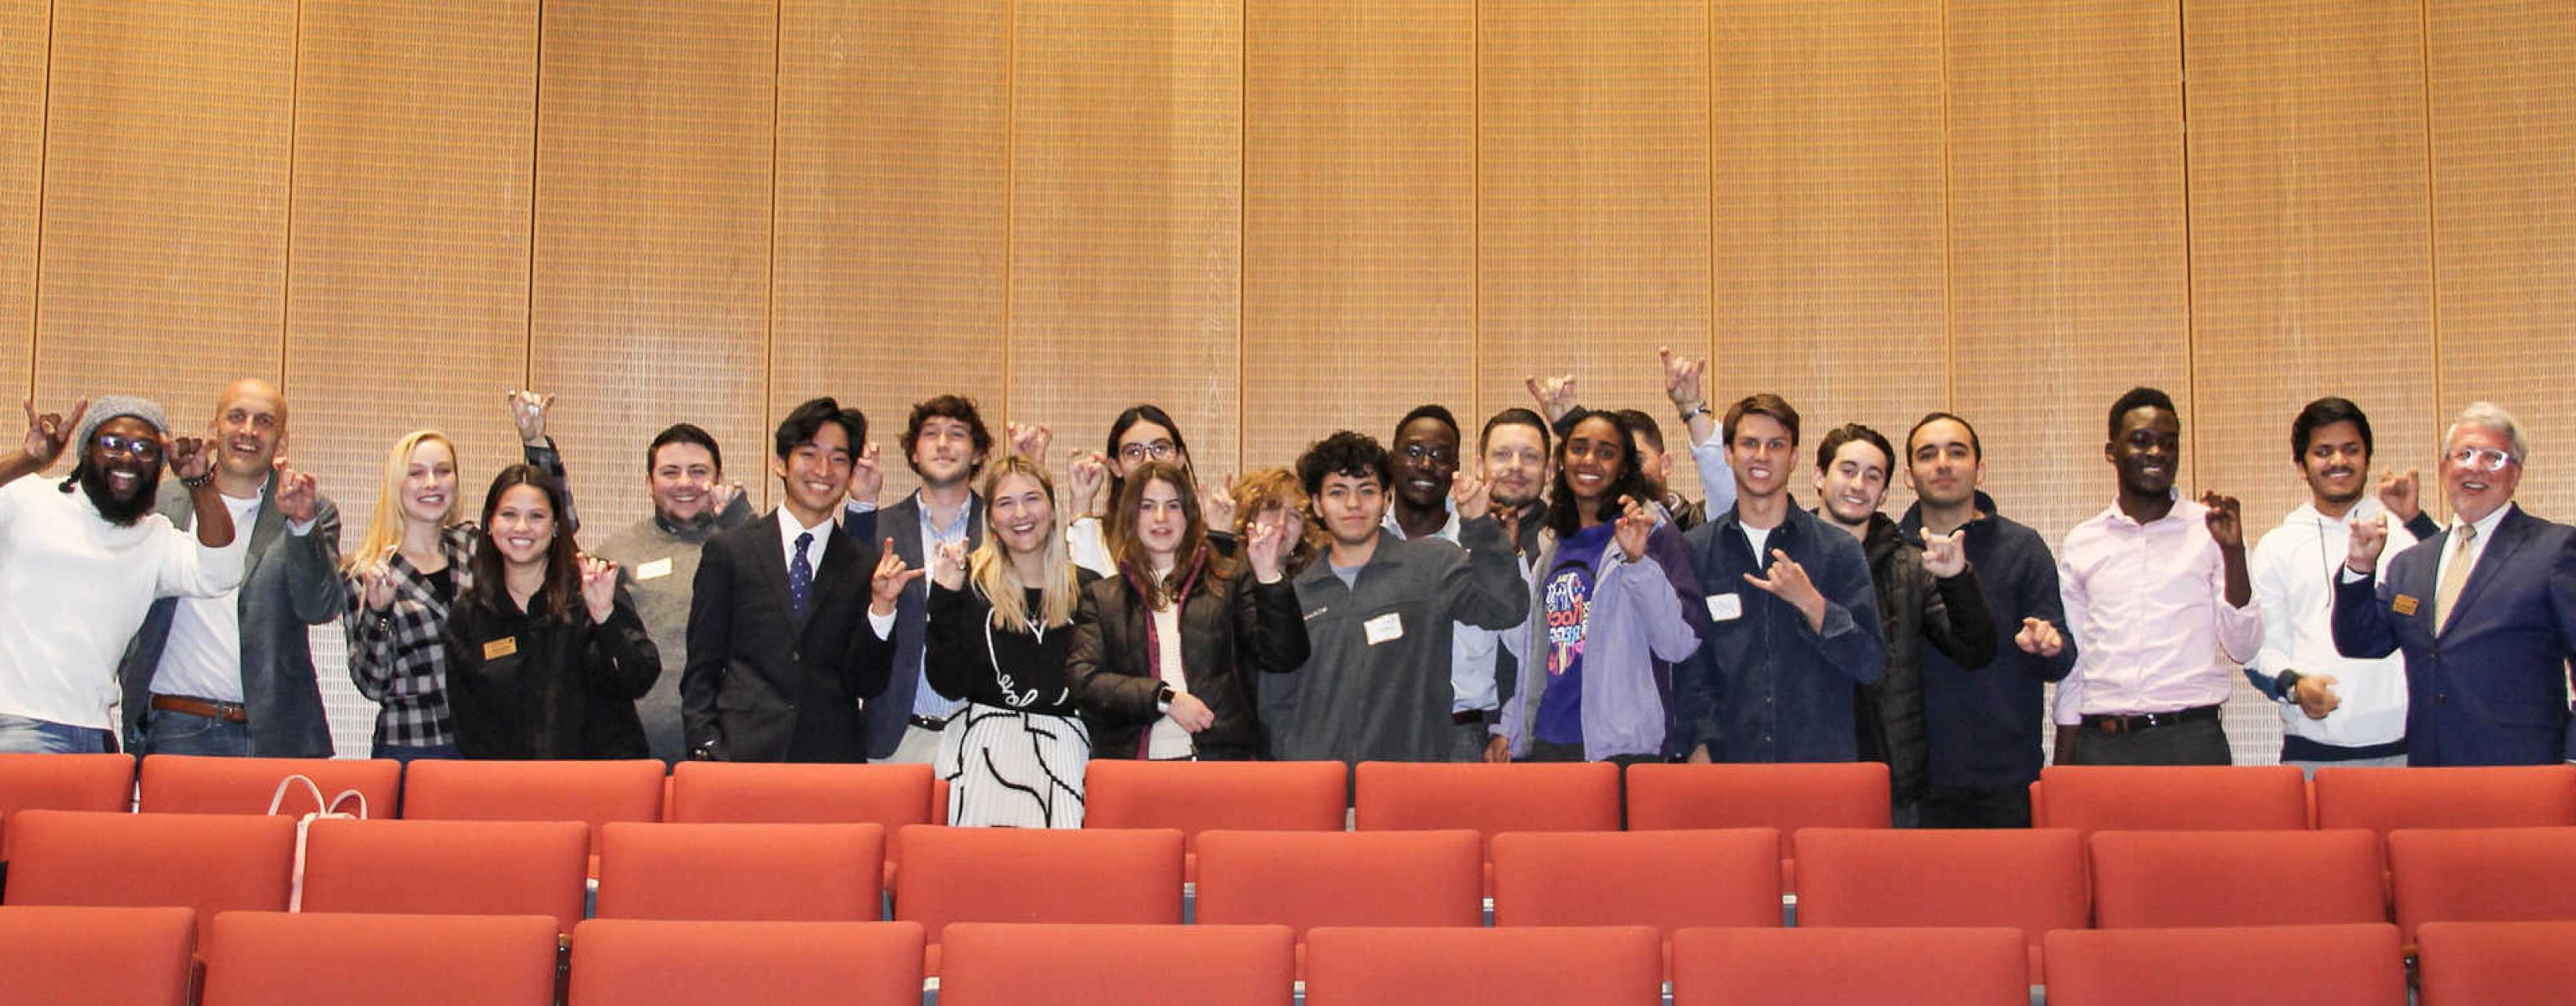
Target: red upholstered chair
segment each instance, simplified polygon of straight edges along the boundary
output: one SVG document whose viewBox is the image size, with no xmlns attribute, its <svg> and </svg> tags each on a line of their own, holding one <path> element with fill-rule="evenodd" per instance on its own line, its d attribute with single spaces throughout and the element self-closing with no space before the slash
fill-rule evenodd
<svg viewBox="0 0 2576 1006">
<path fill-rule="evenodd" d="M 0 754 L 0 828 L 19 811 L 37 809 L 101 812 L 123 812 L 133 808 L 135 760 L 124 754 Z M 7 850 L 14 849 L 14 840 L 0 831 L 0 862 L 10 858 Z"/>
<path fill-rule="evenodd" d="M 1391 1006 L 1479 1000 L 1588 1006 L 1648 1004 L 1661 1000 L 1660 938 L 1650 927 L 1391 929 L 1320 927 L 1307 934 L 1306 1001 L 1313 1006 Z"/>
<path fill-rule="evenodd" d="M 1620 829 L 1618 766 L 1605 762 L 1574 764 L 1473 764 L 1362 762 L 1356 769 L 1356 829 L 1361 831 L 1473 829 L 1489 841 L 1493 835 L 1505 832 L 1562 831 L 1615 831 Z"/>
<path fill-rule="evenodd" d="M 654 760 L 588 761 L 419 760 L 406 769 L 402 817 L 429 820 L 582 821 L 589 827 L 589 855 L 598 855 L 601 826 L 610 821 L 660 821 L 665 764 Z"/>
<path fill-rule="evenodd" d="M 324 819 L 309 827 L 302 909 L 307 912 L 484 915 L 544 915 L 554 919 L 560 933 L 568 934 L 584 916 L 586 828 L 573 821 L 452 821 Z"/>
<path fill-rule="evenodd" d="M 558 945 L 555 920 L 543 916 L 363 915 L 227 912 L 214 918 L 208 943 L 205 1006 L 360 1003 L 376 1006 L 443 1006 L 465 1002 L 493 1006 L 548 1006 L 553 1000 Z"/>
<path fill-rule="evenodd" d="M 881 917 L 883 832 L 876 824 L 649 824 L 618 822 L 605 826 L 596 915 L 601 918 L 682 920 L 873 921 Z"/>
<path fill-rule="evenodd" d="M 2413 768 L 2320 768 L 2313 782 L 2318 828 L 2367 828 L 2382 833 L 2401 828 L 2471 828 L 2576 826 L 2576 766 L 2558 764 L 2537 766 Z"/>
<path fill-rule="evenodd" d="M 916 825 L 904 829 L 901 840 L 908 851 L 906 868 L 898 875 L 895 903 L 898 918 L 922 923 L 928 944 L 926 971 L 939 974 L 940 946 L 945 926 L 953 922 L 1012 922 L 1178 924 L 1181 920 L 1182 838 L 1171 829 L 1090 830 L 998 829 Z"/>
<path fill-rule="evenodd" d="M 2025 935 L 2015 928 L 1960 928 L 1786 929 L 1688 929 L 1674 936 L 1674 1006 L 1728 1006 L 1753 1003 L 1798 1003 L 1804 1006 L 1879 1006 L 1891 1003 L 2024 1006 L 2031 1000 Z"/>
<path fill-rule="evenodd" d="M 1846 763 L 1730 764 L 1638 764 L 1628 768 L 1628 828 L 1634 830 L 1771 827 L 1781 839 L 1779 857 L 1783 890 L 1795 891 L 1794 833 L 1805 828 L 1888 828 L 1890 824 L 1890 786 L 1887 766 L 1874 762 Z"/>
<path fill-rule="evenodd" d="M 280 815 L 151 815 L 44 810 L 18 813 L 10 826 L 17 846 L 5 887 L 8 905 L 173 906 L 191 908 L 201 921 L 228 910 L 281 910 L 288 906 L 293 869 L 295 821 Z"/>
<path fill-rule="evenodd" d="M 1085 828 L 1173 828 L 1183 832 L 1187 856 L 1186 877 L 1195 882 L 1197 837 L 1206 830 L 1342 831 L 1346 822 L 1349 770 L 1343 763 L 1326 761 L 1286 762 L 1206 762 L 1102 759 L 1087 764 L 1084 821 Z"/>
<path fill-rule="evenodd" d="M 944 801 L 937 799 L 931 767 L 917 764 L 809 764 L 682 762 L 672 769 L 668 821 L 684 823 L 874 823 L 883 828 L 888 839 L 883 884 L 891 892 L 901 859 L 900 830 L 912 825 L 946 823 Z"/>
<path fill-rule="evenodd" d="M 2433 1006 L 2563 1006 L 2576 988 L 2576 955 L 2567 951 L 2576 941 L 2576 921 L 2559 922 L 2428 922 L 2417 929 L 2422 1004 Z"/>
<path fill-rule="evenodd" d="M 0 908 L 0 977 L 0 994 L 17 1003 L 111 1003 L 168 1006 L 185 1006 L 189 998 L 196 924 L 193 911 L 183 908 L 26 907 Z"/>
<path fill-rule="evenodd" d="M 2411 942 L 2421 924 L 2438 921 L 2576 921 L 2576 828 L 2500 828 L 2496 829 L 2402 829 L 2390 832 L 2387 840 L 2399 926 Z"/>
<path fill-rule="evenodd" d="M 2105 928 L 2281 925 L 2388 922 L 2385 875 L 2378 835 L 2362 828 L 2322 831 L 2201 832 L 2094 832 L 2090 840 L 2096 925 Z"/>
<path fill-rule="evenodd" d="M 2097 830 L 2295 830 L 2309 828 L 2305 775 L 2295 766 L 2049 766 L 2034 789 L 2034 827 L 2071 828 L 2085 833 Z"/>
<path fill-rule="evenodd" d="M 1676 830 L 1640 832 L 1506 833 L 1492 840 L 1494 917 L 1496 926 L 1648 925 L 1657 930 L 1669 955 L 1674 932 L 1693 927 L 1778 927 L 1782 922 L 1776 836 L 1769 827 L 1722 830 Z"/>
<path fill-rule="evenodd" d="M 2089 925 L 2088 888 L 2080 840 L 2073 830 L 1944 830 L 1808 829 L 1799 835 L 1802 881 L 1797 920 L 1800 927 L 2011 927 L 2023 931 L 2032 957 L 2030 971 L 2035 982 L 2046 980 L 2039 951 L 2043 934 L 2055 930 Z"/>
<path fill-rule="evenodd" d="M 1478 835 L 1468 830 L 1388 832 L 1267 832 L 1222 830 L 1202 833 L 1197 921 L 1207 924 L 1285 924 L 1301 937 L 1315 926 L 1481 926 L 1481 863 Z"/>
<path fill-rule="evenodd" d="M 282 781 L 299 774 L 312 780 L 326 801 L 352 789 L 363 795 L 368 816 L 382 818 L 395 815 L 402 771 L 401 764 L 391 760 L 252 758 L 152 755 L 142 758 L 139 809 L 144 812 L 265 814 L 276 798 Z M 297 818 L 319 809 L 310 791 L 299 784 L 290 786 L 276 812 Z M 338 809 L 355 814 L 359 809 L 353 800 Z"/>
<path fill-rule="evenodd" d="M 2407 1006 L 2407 988 L 2396 928 L 2384 923 L 2325 926 L 2058 930 L 2045 938 L 2049 967 L 2047 999 L 2050 1006 L 2165 1006 L 2169 1004 L 2262 1004 L 2266 1006 Z M 2284 948 L 2295 948 L 2297 965 L 2284 966 Z"/>
<path fill-rule="evenodd" d="M 581 923 L 572 940 L 570 1003 L 574 1006 L 704 1006 L 733 1003 L 759 1003 L 771 1006 L 917 1006 L 922 1000 L 922 928 L 910 922 L 701 922 L 595 919 Z"/>
<path fill-rule="evenodd" d="M 940 1006 L 1017 1006 L 1029 1003 L 1141 1003 L 1181 1001 L 1212 1006 L 1290 1006 L 1293 994 L 1293 937 L 1285 926 L 1178 926 L 958 923 L 949 926 L 943 940 L 943 965 L 939 995 Z"/>
</svg>

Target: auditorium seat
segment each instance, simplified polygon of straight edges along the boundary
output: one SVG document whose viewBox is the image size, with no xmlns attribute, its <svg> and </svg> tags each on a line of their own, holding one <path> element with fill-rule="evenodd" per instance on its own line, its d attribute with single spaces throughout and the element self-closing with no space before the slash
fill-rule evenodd
<svg viewBox="0 0 2576 1006">
<path fill-rule="evenodd" d="M 2550 922 L 2427 922 L 2416 931 L 2422 1006 L 2564 1006 L 2576 992 L 2576 955 L 2569 952 L 2576 944 L 2576 921 Z"/>
<path fill-rule="evenodd" d="M 1644 925 L 1657 929 L 1668 954 L 1675 931 L 1698 927 L 1777 927 L 1782 923 L 1776 836 L 1769 827 L 1722 830 L 1675 830 L 1644 832 L 1506 833 L 1493 839 L 1494 923 L 1502 927 L 1543 926 Z"/>
<path fill-rule="evenodd" d="M 2313 781 L 2318 828 L 2368 828 L 2383 834 L 2398 828 L 2466 828 L 2576 826 L 2576 766 L 2560 764 L 2539 766 L 2408 768 L 2320 768 Z"/>
<path fill-rule="evenodd" d="M 544 916 L 364 915 L 228 912 L 214 918 L 207 943 L 204 1006 L 266 1006 L 270 1004 L 367 1004 L 371 1006 L 549 1006 L 554 998 L 558 946 L 555 921 Z"/>
<path fill-rule="evenodd" d="M 2050 930 L 2088 926 L 2088 889 L 2080 837 L 2069 829 L 2020 830 L 1806 829 L 1799 836 L 1802 887 L 1797 920 L 1800 927 L 2012 927 L 2023 931 L 2031 954 L 2032 980 L 2045 981 L 2044 959 L 2038 955 L 2043 935 Z"/>
<path fill-rule="evenodd" d="M 335 799 L 344 791 L 355 790 L 364 796 L 366 816 L 386 818 L 395 816 L 402 766 L 393 760 L 256 758 L 150 755 L 142 759 L 139 810 L 147 812 L 267 814 L 283 780 L 300 773 L 313 781 L 325 800 Z M 299 783 L 289 787 L 276 812 L 297 818 L 319 809 L 311 792 Z M 354 800 L 336 809 L 351 813 L 361 812 Z"/>
<path fill-rule="evenodd" d="M 293 868 L 296 821 L 279 815 L 150 815 L 29 809 L 15 816 L 10 827 L 17 845 L 5 892 L 8 905 L 175 906 L 193 909 L 201 922 L 227 910 L 282 910 L 288 906 Z"/>
<path fill-rule="evenodd" d="M 581 821 L 588 825 L 589 856 L 598 855 L 603 824 L 614 821 L 660 821 L 665 765 L 658 760 L 574 761 L 424 760 L 411 762 L 405 772 L 402 817 L 411 819 L 440 820 Z"/>
<path fill-rule="evenodd" d="M 585 914 L 585 828 L 573 821 L 452 821 L 324 819 L 309 827 L 302 907 L 306 912 L 550 916 L 567 935 Z"/>
<path fill-rule="evenodd" d="M 891 892 L 902 856 L 900 831 L 911 825 L 945 824 L 944 801 L 935 800 L 933 772 L 927 764 L 793 764 L 690 761 L 677 764 L 671 772 L 671 802 L 666 820 L 682 823 L 875 823 L 885 830 L 887 840 L 884 885 Z"/>
<path fill-rule="evenodd" d="M 1195 882 L 1197 839 L 1206 830 L 1342 831 L 1346 827 L 1349 769 L 1340 762 L 1210 762 L 1103 759 L 1088 763 L 1083 825 L 1087 828 L 1175 828 L 1185 835 L 1186 877 Z"/>
<path fill-rule="evenodd" d="M 657 824 L 616 822 L 605 825 L 596 912 L 599 918 L 682 920 L 805 921 L 826 922 L 875 921 L 881 915 L 883 832 L 876 824 Z"/>
<path fill-rule="evenodd" d="M 2018 929 L 1993 927 L 1833 929 L 1775 928 L 1686 929 L 1673 937 L 1673 1006 L 1729 1006 L 1762 1003 L 1796 1003 L 1802 1006 L 1880 1006 L 1915 1003 L 1955 1006 L 2026 1006 L 2031 1002 L 2026 939 Z"/>
<path fill-rule="evenodd" d="M 928 943 L 926 970 L 936 975 L 944 926 L 953 922 L 1015 922 L 1176 924 L 1181 921 L 1182 838 L 1174 829 L 1074 830 L 976 828 L 916 825 L 905 828 L 900 839 L 907 851 L 907 866 L 897 877 L 895 904 L 897 918 L 922 923 Z"/>
<path fill-rule="evenodd" d="M 1660 939 L 1654 930 L 1644 926 L 1417 929 L 1361 928 L 1326 926 L 1307 933 L 1306 1006 L 1414 1006 L 1451 1001 L 1537 1003 L 1565 1006 L 1642 1006 L 1661 1001 Z"/>
<path fill-rule="evenodd" d="M 1797 831 L 1808 828 L 1890 828 L 1891 820 L 1888 766 L 1875 762 L 1845 763 L 1719 764 L 1642 763 L 1627 768 L 1628 828 L 1633 831 L 1675 829 L 1772 828 L 1779 835 L 1781 882 L 1784 891 L 1796 891 L 1794 838 Z"/>
<path fill-rule="evenodd" d="M 1479 926 L 1483 925 L 1480 840 L 1474 831 L 1455 829 L 1438 831 L 1368 832 L 1276 832 L 1219 830 L 1202 833 L 1196 921 L 1209 924 L 1278 924 L 1288 926 L 1301 937 L 1315 926 Z"/>
<path fill-rule="evenodd" d="M 2101 928 L 2249 926 L 2386 922 L 2388 918 L 2385 872 L 2378 835 L 2364 828 L 2318 831 L 2200 832 L 2098 831 L 2090 839 L 2095 919 Z"/>
<path fill-rule="evenodd" d="M 2423 923 L 2442 921 L 2576 921 L 2576 828 L 2499 828 L 2495 829 L 2401 829 L 2388 833 L 2387 850 L 2395 887 L 2398 922 L 2410 943 Z"/>
<path fill-rule="evenodd" d="M 2397 930 L 2385 923 L 2320 926 L 2062 930 L 2047 934 L 2048 971 L 2047 1006 L 2167 1006 L 2178 1003 L 2259 1006 L 2407 1006 L 2407 987 Z"/>
<path fill-rule="evenodd" d="M 1356 768 L 1355 829 L 1361 831 L 1473 829 L 1481 835 L 1489 863 L 1491 839 L 1504 832 L 1579 831 L 1616 831 L 1621 829 L 1619 768 L 1613 763 L 1546 764 L 1520 763 L 1497 764 L 1362 762 Z M 1491 892 L 1489 866 L 1481 890 Z"/>
<path fill-rule="evenodd" d="M 2070 828 L 2084 833 L 2099 830 L 2296 830 L 2310 827 L 2305 776 L 2296 766 L 2049 766 L 2032 788 L 2034 828 Z"/>
<path fill-rule="evenodd" d="M 1188 925 L 1181 926 L 960 923 L 950 925 L 943 939 L 943 964 L 938 999 L 940 1006 L 1017 1006 L 1034 1003 L 1129 1003 L 1184 1002 L 1214 1006 L 1289 1006 L 1293 996 L 1293 936 L 1285 926 Z"/>
<path fill-rule="evenodd" d="M 15 1003 L 111 1003 L 138 1006 L 186 1006 L 190 992 L 196 926 L 194 913 L 186 908 L 25 906 L 0 908 L 0 997 Z"/>
<path fill-rule="evenodd" d="M 125 754 L 0 754 L 0 829 L 4 829 L 9 819 L 22 810 L 40 809 L 120 813 L 133 808 L 135 760 Z M 15 842 L 4 830 L 0 830 L 0 861 L 7 860 Z"/>
<path fill-rule="evenodd" d="M 768 1006 L 918 1006 L 923 1002 L 922 927 L 912 922 L 691 922 L 601 918 L 581 923 L 571 943 L 570 1006 L 713 1006 L 756 1002 Z"/>
</svg>

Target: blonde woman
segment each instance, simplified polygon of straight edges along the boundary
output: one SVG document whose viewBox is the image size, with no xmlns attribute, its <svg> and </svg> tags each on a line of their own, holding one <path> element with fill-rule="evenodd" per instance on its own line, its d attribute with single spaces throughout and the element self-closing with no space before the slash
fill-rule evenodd
<svg viewBox="0 0 2576 1006">
<path fill-rule="evenodd" d="M 934 690 L 968 702 L 944 727 L 934 764 L 940 777 L 951 782 L 950 825 L 1075 828 L 1083 822 L 1083 776 L 1090 753 L 1090 739 L 1066 679 L 1065 666 L 1080 589 L 1099 576 L 1073 566 L 1056 519 L 1055 486 L 1036 462 L 1012 454 L 990 464 L 979 489 L 988 509 L 988 535 L 970 555 L 963 543 L 947 544 L 932 557 L 924 669 Z"/>
</svg>

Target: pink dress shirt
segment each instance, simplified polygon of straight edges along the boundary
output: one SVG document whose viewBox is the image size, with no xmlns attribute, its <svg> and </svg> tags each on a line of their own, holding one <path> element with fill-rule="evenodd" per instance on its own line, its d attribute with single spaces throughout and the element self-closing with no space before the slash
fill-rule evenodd
<svg viewBox="0 0 2576 1006">
<path fill-rule="evenodd" d="M 2178 499 L 2166 517 L 2142 525 L 2113 506 L 2070 530 L 2059 553 L 2061 595 L 2078 650 L 2077 666 L 2058 687 L 2052 717 L 2060 725 L 2078 725 L 2083 715 L 2127 715 L 2170 712 L 2222 703 L 2231 693 L 2240 666 L 2256 657 L 2264 636 L 2258 607 L 2251 599 L 2240 609 L 2225 602 L 2225 573 L 2220 547 L 2205 526 L 2207 508 L 2194 500 Z"/>
</svg>

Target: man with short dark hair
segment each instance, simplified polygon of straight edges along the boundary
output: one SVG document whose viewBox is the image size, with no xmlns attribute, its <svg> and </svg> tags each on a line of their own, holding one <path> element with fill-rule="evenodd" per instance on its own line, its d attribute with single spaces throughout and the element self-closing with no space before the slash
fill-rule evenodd
<svg viewBox="0 0 2576 1006">
<path fill-rule="evenodd" d="M 995 442 L 974 401 L 955 395 L 939 395 L 913 406 L 902 440 L 906 461 L 922 482 L 907 498 L 877 513 L 874 526 L 905 566 L 918 569 L 945 544 L 962 544 L 971 550 L 981 544 L 984 534 L 984 503 L 972 486 Z M 900 598 L 894 646 L 894 671 L 884 695 L 868 706 L 871 760 L 931 764 L 937 754 L 940 731 L 964 700 L 942 695 L 928 683 L 924 659 L 927 604 L 926 585 L 912 584 Z"/>
<path fill-rule="evenodd" d="M 745 525 L 757 517 L 740 482 L 725 479 L 719 445 L 707 431 L 690 423 L 677 423 L 663 430 L 648 444 L 646 483 L 653 511 L 590 549 L 594 556 L 616 563 L 621 584 L 631 596 L 666 669 L 647 695 L 635 703 L 652 756 L 671 763 L 687 758 L 680 693 L 681 674 L 669 669 L 687 667 L 687 626 L 693 598 L 692 591 L 704 544 L 717 533 Z"/>
<path fill-rule="evenodd" d="M 1451 675 L 1455 624 L 1499 631 L 1520 624 L 1528 606 L 1519 567 L 1499 525 L 1488 516 L 1489 494 L 1481 479 L 1456 473 L 1449 488 L 1459 541 L 1388 534 L 1385 487 L 1395 473 L 1385 449 L 1365 435 L 1343 430 L 1311 446 L 1297 462 L 1298 475 L 1331 542 L 1326 552 L 1295 577 L 1312 655 L 1275 694 L 1289 701 L 1263 711 L 1277 756 L 1283 760 L 1446 761 L 1455 759 L 1457 689 Z"/>
<path fill-rule="evenodd" d="M 1392 450 L 1393 502 L 1383 523 L 1386 532 L 1403 539 L 1435 538 L 1460 546 L 1462 523 L 1450 494 L 1460 467 L 1457 451 L 1460 433 L 1453 415 L 1443 406 L 1428 404 L 1415 408 L 1399 421 Z M 1491 726 L 1496 725 L 1499 702 L 1496 674 L 1497 659 L 1504 656 L 1500 635 L 1494 630 L 1462 621 L 1453 625 L 1449 669 L 1453 695 L 1450 715 L 1457 741 L 1450 760 L 1481 761 Z M 1486 481 L 1489 499 L 1495 488 Z M 1498 507 L 1489 503 L 1489 514 Z"/>
<path fill-rule="evenodd" d="M 2063 764 L 2124 765 L 2226 765 L 2233 757 L 2219 717 L 2237 668 L 2254 657 L 2265 635 L 2253 595 L 2237 499 L 2208 492 L 2197 502 L 2180 498 L 2175 486 L 2182 455 L 2180 418 L 2169 395 L 2143 386 L 2123 394 L 2109 410 L 2104 454 L 2118 477 L 2114 504 L 2069 531 L 2059 552 L 2061 596 L 2080 653 L 2075 668 L 2059 686 L 2052 716 L 2060 729 L 2056 759 Z"/>
</svg>

